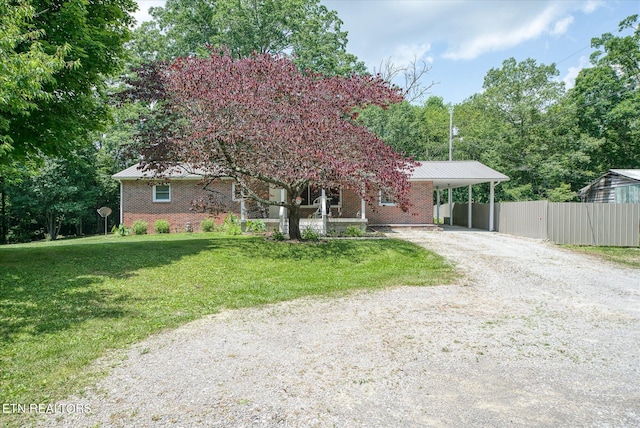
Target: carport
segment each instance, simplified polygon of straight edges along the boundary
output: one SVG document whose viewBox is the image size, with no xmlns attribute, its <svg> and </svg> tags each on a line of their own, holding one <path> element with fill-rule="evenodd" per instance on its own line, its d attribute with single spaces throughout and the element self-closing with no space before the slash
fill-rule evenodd
<svg viewBox="0 0 640 428">
<path fill-rule="evenodd" d="M 433 181 L 433 187 L 436 192 L 437 202 L 437 218 L 441 217 L 439 212 L 441 191 L 448 190 L 449 210 L 450 208 L 449 224 L 453 226 L 452 203 L 452 189 L 463 187 L 468 187 L 468 227 L 472 228 L 472 187 L 477 184 L 490 183 L 490 199 L 489 230 L 494 231 L 494 192 L 495 186 L 501 182 L 509 180 L 509 177 L 477 161 L 432 161 L 428 162 L 421 162 L 419 166 L 413 171 L 412 177 L 415 179 L 427 179 Z"/>
</svg>

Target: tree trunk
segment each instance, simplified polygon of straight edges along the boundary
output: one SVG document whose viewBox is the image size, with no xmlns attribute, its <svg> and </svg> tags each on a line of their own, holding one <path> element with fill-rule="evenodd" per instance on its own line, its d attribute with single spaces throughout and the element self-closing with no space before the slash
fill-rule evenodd
<svg viewBox="0 0 640 428">
<path fill-rule="evenodd" d="M 288 216 L 289 224 L 289 235 L 290 239 L 295 240 L 301 240 L 301 236 L 299 224 L 300 220 L 300 211 L 298 205 L 294 205 L 294 208 L 288 208 L 289 218 Z"/>
<path fill-rule="evenodd" d="M 57 236 L 56 225 L 56 218 L 55 214 L 49 213 L 46 214 L 47 224 L 47 231 L 50 240 L 56 240 Z"/>
</svg>

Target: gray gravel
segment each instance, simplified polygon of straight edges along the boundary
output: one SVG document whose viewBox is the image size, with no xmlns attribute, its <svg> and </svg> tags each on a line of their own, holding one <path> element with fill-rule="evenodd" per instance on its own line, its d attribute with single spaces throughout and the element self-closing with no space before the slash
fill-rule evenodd
<svg viewBox="0 0 640 428">
<path fill-rule="evenodd" d="M 43 426 L 109 426 L 152 427 L 161 426 L 259 427 L 540 426 L 640 426 L 640 270 L 622 268 L 542 242 L 492 233 L 459 230 L 442 232 L 396 231 L 392 235 L 418 243 L 452 260 L 464 276 L 458 284 L 432 287 L 400 287 L 373 292 L 361 292 L 342 298 L 305 299 L 257 308 L 226 311 L 150 338 L 106 362 L 118 361 L 108 377 L 80 397 L 65 402 L 88 405 L 92 413 L 49 416 Z"/>
</svg>

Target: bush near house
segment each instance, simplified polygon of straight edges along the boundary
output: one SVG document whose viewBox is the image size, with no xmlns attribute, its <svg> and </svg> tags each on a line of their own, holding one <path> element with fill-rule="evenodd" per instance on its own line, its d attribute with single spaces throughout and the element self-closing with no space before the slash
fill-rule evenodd
<svg viewBox="0 0 640 428">
<path fill-rule="evenodd" d="M 147 234 L 148 224 L 148 223 L 141 220 L 136 220 L 133 224 L 132 228 L 135 235 L 143 235 Z"/>
<path fill-rule="evenodd" d="M 202 221 L 200 225 L 203 232 L 213 232 L 214 230 L 215 224 L 213 219 L 208 218 L 203 220 Z"/>
<path fill-rule="evenodd" d="M 163 219 L 160 219 L 154 222 L 154 229 L 156 233 L 161 234 L 165 234 L 170 232 L 170 225 L 168 221 Z"/>
</svg>

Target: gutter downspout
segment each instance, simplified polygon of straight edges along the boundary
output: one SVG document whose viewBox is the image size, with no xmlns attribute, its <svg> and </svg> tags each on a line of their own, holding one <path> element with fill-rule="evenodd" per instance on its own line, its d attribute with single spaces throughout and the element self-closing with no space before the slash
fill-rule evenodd
<svg viewBox="0 0 640 428">
<path fill-rule="evenodd" d="M 123 196 L 123 184 L 122 180 L 118 180 L 120 188 L 120 203 L 119 224 L 123 224 L 124 209 L 123 204 L 124 199 Z"/>
</svg>

